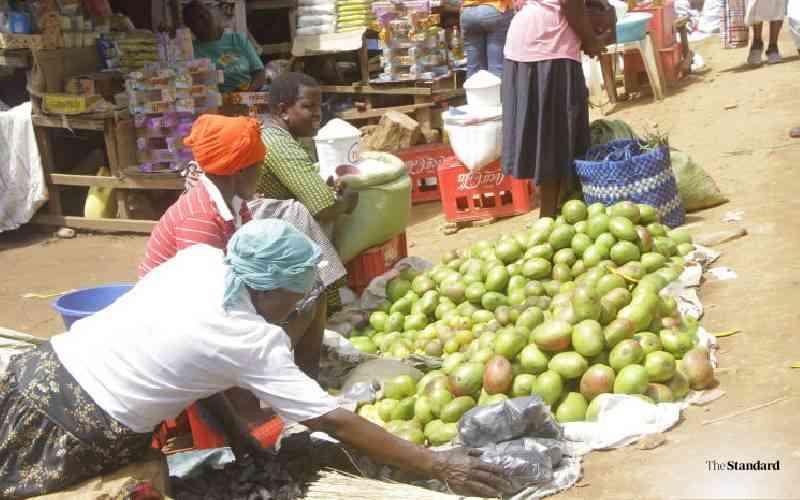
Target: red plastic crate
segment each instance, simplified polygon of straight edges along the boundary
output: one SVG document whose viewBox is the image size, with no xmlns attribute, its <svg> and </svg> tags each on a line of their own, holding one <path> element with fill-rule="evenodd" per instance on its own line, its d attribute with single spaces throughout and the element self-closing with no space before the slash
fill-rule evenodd
<svg viewBox="0 0 800 500">
<path fill-rule="evenodd" d="M 455 157 L 451 157 L 438 168 L 438 175 L 442 192 L 442 204 L 446 220 L 453 222 L 477 221 L 492 218 L 501 218 L 525 214 L 532 210 L 533 186 L 531 180 L 519 180 L 503 174 L 498 160 L 479 170 L 472 172 Z"/>
<path fill-rule="evenodd" d="M 186 410 L 188 417 L 195 449 L 205 449 L 223 447 L 226 443 L 225 437 L 217 433 L 204 421 L 198 412 L 195 405 L 192 405 Z M 251 435 L 265 448 L 269 448 L 275 444 L 283 431 L 284 425 L 282 421 L 279 417 L 274 417 L 255 428 L 251 431 Z"/>
<path fill-rule="evenodd" d="M 450 146 L 439 143 L 413 147 L 392 153 L 405 162 L 412 184 L 412 191 L 411 196 L 413 204 L 436 201 L 441 199 L 440 191 L 437 174 L 437 169 L 445 159 L 454 155 Z"/>
<path fill-rule="evenodd" d="M 348 276 L 348 285 L 356 294 L 360 295 L 373 279 L 383 274 L 389 270 L 400 260 L 408 256 L 406 234 L 402 233 L 394 238 L 380 245 L 368 249 L 345 265 Z"/>
</svg>

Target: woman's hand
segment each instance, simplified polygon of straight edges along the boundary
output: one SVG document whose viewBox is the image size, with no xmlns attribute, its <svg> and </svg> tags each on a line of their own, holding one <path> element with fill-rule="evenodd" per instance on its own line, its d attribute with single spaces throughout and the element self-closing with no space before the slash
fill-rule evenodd
<svg viewBox="0 0 800 500">
<path fill-rule="evenodd" d="M 605 47 L 596 36 L 590 38 L 586 43 L 582 43 L 582 49 L 584 53 L 588 56 L 593 58 L 598 57 L 604 53 L 606 49 Z"/>
<path fill-rule="evenodd" d="M 511 494 L 511 483 L 505 478 L 503 469 L 499 466 L 483 462 L 478 458 L 482 452 L 476 449 L 464 448 L 457 448 L 444 451 L 437 452 L 435 456 L 433 470 L 434 477 L 445 482 L 454 493 L 467 496 L 475 495 L 484 497 L 497 498 L 505 494 Z"/>
<path fill-rule="evenodd" d="M 355 209 L 358 203 L 359 199 L 359 193 L 356 191 L 345 187 L 341 193 L 341 198 L 343 201 L 343 210 L 345 214 L 351 214 Z"/>
</svg>

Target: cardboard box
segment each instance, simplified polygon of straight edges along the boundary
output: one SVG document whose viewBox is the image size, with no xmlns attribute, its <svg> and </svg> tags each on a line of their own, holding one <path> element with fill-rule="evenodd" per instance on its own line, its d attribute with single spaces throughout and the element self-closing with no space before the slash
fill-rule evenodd
<svg viewBox="0 0 800 500">
<path fill-rule="evenodd" d="M 43 97 L 43 110 L 47 113 L 73 115 L 103 111 L 105 101 L 101 96 L 82 96 L 67 94 L 45 94 Z"/>
<path fill-rule="evenodd" d="M 100 96 L 110 102 L 114 102 L 114 95 L 124 90 L 123 80 L 121 74 L 112 72 L 104 72 L 79 75 L 68 78 L 65 87 L 65 93 L 83 96 Z"/>
<path fill-rule="evenodd" d="M 21 34 L 0 32 L 0 49 L 25 49 L 38 50 L 44 48 L 44 39 L 42 35 L 38 34 Z"/>
</svg>

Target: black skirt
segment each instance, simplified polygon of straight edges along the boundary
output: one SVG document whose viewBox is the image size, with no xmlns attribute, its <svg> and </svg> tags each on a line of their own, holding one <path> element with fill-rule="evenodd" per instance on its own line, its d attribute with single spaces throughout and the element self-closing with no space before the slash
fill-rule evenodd
<svg viewBox="0 0 800 500">
<path fill-rule="evenodd" d="M 5 373 L 0 374 L 0 498 L 23 498 L 51 493 L 98 475 L 111 472 L 143 457 L 152 441 L 152 434 L 136 433 L 111 417 L 92 400 L 63 366 L 47 341 L 40 346 L 13 357 Z"/>
<path fill-rule="evenodd" d="M 590 145 L 588 94 L 581 64 L 571 59 L 559 59 L 535 62 L 519 62 L 505 59 L 502 83 L 503 131 L 502 165 L 504 174 L 520 179 L 532 179 L 538 185 L 544 182 L 561 180 L 562 185 L 574 183 L 574 159 L 583 155 Z"/>
</svg>

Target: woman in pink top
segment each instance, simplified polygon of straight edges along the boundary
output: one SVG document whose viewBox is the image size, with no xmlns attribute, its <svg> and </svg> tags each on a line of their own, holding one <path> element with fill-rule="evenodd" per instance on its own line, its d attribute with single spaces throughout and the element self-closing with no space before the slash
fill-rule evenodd
<svg viewBox="0 0 800 500">
<path fill-rule="evenodd" d="M 504 51 L 504 70 L 502 82 L 503 128 L 503 148 L 502 161 L 504 173 L 520 179 L 533 179 L 540 191 L 540 216 L 553 216 L 557 211 L 560 193 L 568 188 L 575 178 L 573 164 L 574 158 L 583 154 L 589 145 L 588 93 L 581 65 L 581 50 L 593 58 L 603 50 L 586 15 L 584 0 L 521 0 L 517 6 L 519 10 L 510 26 Z"/>
</svg>

